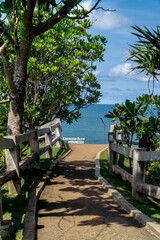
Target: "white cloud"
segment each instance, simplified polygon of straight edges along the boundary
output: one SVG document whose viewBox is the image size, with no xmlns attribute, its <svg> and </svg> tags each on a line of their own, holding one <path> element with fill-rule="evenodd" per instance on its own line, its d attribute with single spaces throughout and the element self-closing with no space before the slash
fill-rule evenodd
<svg viewBox="0 0 160 240">
<path fill-rule="evenodd" d="M 122 57 L 122 60 L 125 61 L 130 57 L 130 54 L 128 50 L 125 50 Z"/>
<path fill-rule="evenodd" d="M 94 70 L 94 75 L 97 77 L 100 73 L 99 69 L 98 71 L 97 69 L 95 72 Z"/>
<path fill-rule="evenodd" d="M 116 77 L 123 78 L 132 79 L 140 81 L 148 81 L 148 77 L 146 77 L 143 73 L 139 73 L 136 71 L 131 71 L 132 66 L 133 67 L 131 63 L 126 62 L 126 63 L 119 64 L 109 70 L 108 75 L 109 77 L 118 78 Z"/>
<path fill-rule="evenodd" d="M 116 11 L 104 11 L 101 9 L 97 10 L 94 10 L 90 15 L 91 22 L 93 23 L 93 27 L 99 30 L 103 30 L 101 31 L 108 30 L 117 29 L 127 25 L 128 24 L 130 24 L 130 19 L 124 16 Z M 94 5 L 94 4 L 93 0 L 86 0 L 81 4 L 86 10 L 90 10 Z"/>
<path fill-rule="evenodd" d="M 87 0 L 85 1 L 81 4 L 84 9 L 86 10 L 90 10 L 92 6 L 92 0 Z"/>
<path fill-rule="evenodd" d="M 106 12 L 100 11 L 98 12 L 94 11 L 94 15 L 92 17 L 94 24 L 93 22 L 93 26 L 97 29 L 102 30 L 108 30 L 117 29 L 126 25 L 130 23 L 130 20 L 126 17 L 117 12 Z"/>
<path fill-rule="evenodd" d="M 125 75 L 129 74 L 131 66 L 131 64 L 129 63 L 122 63 L 124 64 L 119 64 L 109 70 L 108 75 L 108 76 L 112 77 L 127 76 Z"/>
</svg>

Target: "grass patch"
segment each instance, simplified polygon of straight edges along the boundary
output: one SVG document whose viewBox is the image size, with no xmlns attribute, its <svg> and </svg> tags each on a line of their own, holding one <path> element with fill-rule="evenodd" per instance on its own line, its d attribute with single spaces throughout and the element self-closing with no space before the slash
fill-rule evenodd
<svg viewBox="0 0 160 240">
<path fill-rule="evenodd" d="M 61 149 L 57 148 L 56 149 L 56 145 L 53 146 L 53 158 L 47 158 L 46 160 L 45 154 L 41 155 L 40 161 L 41 169 L 43 169 L 43 171 L 38 170 L 34 169 L 30 166 L 28 167 L 24 173 L 21 173 L 21 182 L 22 190 L 23 194 L 19 196 L 12 195 L 8 195 L 8 187 L 7 183 L 2 186 L 2 190 L 3 212 L 3 219 L 6 220 L 12 219 L 12 220 L 16 225 L 16 233 L 9 237 L 0 238 L 0 239 L 9 240 L 21 240 L 22 238 L 24 222 L 25 215 L 28 205 L 28 200 L 29 194 L 35 187 L 39 181 L 40 181 L 45 170 L 49 169 L 50 166 L 52 162 L 61 156 L 69 150 L 68 144 L 67 143 L 63 143 L 63 147 Z"/>
<path fill-rule="evenodd" d="M 119 154 L 118 155 L 118 165 L 122 168 L 129 173 L 130 173 L 130 169 L 129 158 L 123 155 Z M 133 159 L 131 159 L 131 166 L 133 170 Z"/>
<path fill-rule="evenodd" d="M 100 158 L 101 170 L 101 175 L 116 189 L 134 206 L 142 212 L 154 220 L 160 223 L 160 200 L 158 200 L 148 196 L 145 197 L 145 202 L 142 204 L 132 198 L 132 191 L 130 183 L 126 182 L 123 180 L 122 180 L 121 176 L 113 174 L 109 174 L 109 170 L 108 155 L 107 151 L 103 151 L 101 154 Z"/>
</svg>

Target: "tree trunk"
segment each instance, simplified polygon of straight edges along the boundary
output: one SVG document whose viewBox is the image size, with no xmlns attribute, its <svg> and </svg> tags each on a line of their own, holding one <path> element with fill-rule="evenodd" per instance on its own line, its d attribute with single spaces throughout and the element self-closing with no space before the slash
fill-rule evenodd
<svg viewBox="0 0 160 240">
<path fill-rule="evenodd" d="M 7 133 L 7 135 L 16 135 L 21 133 L 22 129 L 22 123 L 23 109 L 24 111 L 23 107 L 23 103 L 22 101 L 20 105 L 19 102 L 15 100 L 11 100 L 10 105 L 10 107 L 8 115 Z"/>
<path fill-rule="evenodd" d="M 16 135 L 22 133 L 22 126 L 24 107 L 25 91 L 27 80 L 27 65 L 29 54 L 30 47 L 33 39 L 30 34 L 29 36 L 31 37 L 27 38 L 23 38 L 20 45 L 19 49 L 16 52 L 15 66 L 14 73 L 14 77 L 13 82 L 16 89 L 16 92 L 13 93 L 11 90 L 11 95 L 10 108 L 8 116 L 7 135 Z"/>
</svg>

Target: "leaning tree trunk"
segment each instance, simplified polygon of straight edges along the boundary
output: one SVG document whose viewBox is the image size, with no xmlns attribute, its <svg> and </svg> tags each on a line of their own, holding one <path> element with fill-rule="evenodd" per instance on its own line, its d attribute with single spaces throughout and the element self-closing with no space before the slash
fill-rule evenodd
<svg viewBox="0 0 160 240">
<path fill-rule="evenodd" d="M 33 39 L 29 33 L 28 39 L 26 36 L 22 38 L 20 46 L 16 52 L 15 66 L 14 73 L 13 86 L 14 84 L 14 91 L 11 91 L 11 96 L 10 107 L 8 115 L 7 134 L 8 135 L 16 135 L 22 133 L 22 123 L 23 119 L 24 107 L 25 91 L 27 80 L 27 65 L 30 47 Z"/>
<path fill-rule="evenodd" d="M 21 133 L 22 131 L 22 124 L 24 108 L 25 90 L 25 88 L 27 80 L 27 63 L 28 57 L 27 55 L 25 60 L 23 56 L 22 58 L 22 54 L 17 54 L 15 64 L 14 77 L 13 81 L 16 91 L 14 94 L 12 92 L 11 95 L 10 108 L 9 110 L 8 117 L 7 134 L 10 135 L 16 135 Z"/>
</svg>

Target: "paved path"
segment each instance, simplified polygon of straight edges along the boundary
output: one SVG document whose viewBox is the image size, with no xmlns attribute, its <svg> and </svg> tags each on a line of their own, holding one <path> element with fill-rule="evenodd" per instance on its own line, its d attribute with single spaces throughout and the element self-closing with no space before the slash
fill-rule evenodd
<svg viewBox="0 0 160 240">
<path fill-rule="evenodd" d="M 40 240 L 120 240 L 155 240 L 159 239 L 149 233 L 149 232 L 121 209 L 109 196 L 98 181 L 94 178 L 94 163 L 97 152 L 104 148 L 104 145 L 93 145 L 85 144 L 82 145 L 72 144 L 72 153 L 63 160 L 58 168 L 57 174 L 53 176 L 52 180 L 46 187 L 41 196 L 39 203 L 37 234 L 37 239 Z"/>
</svg>

